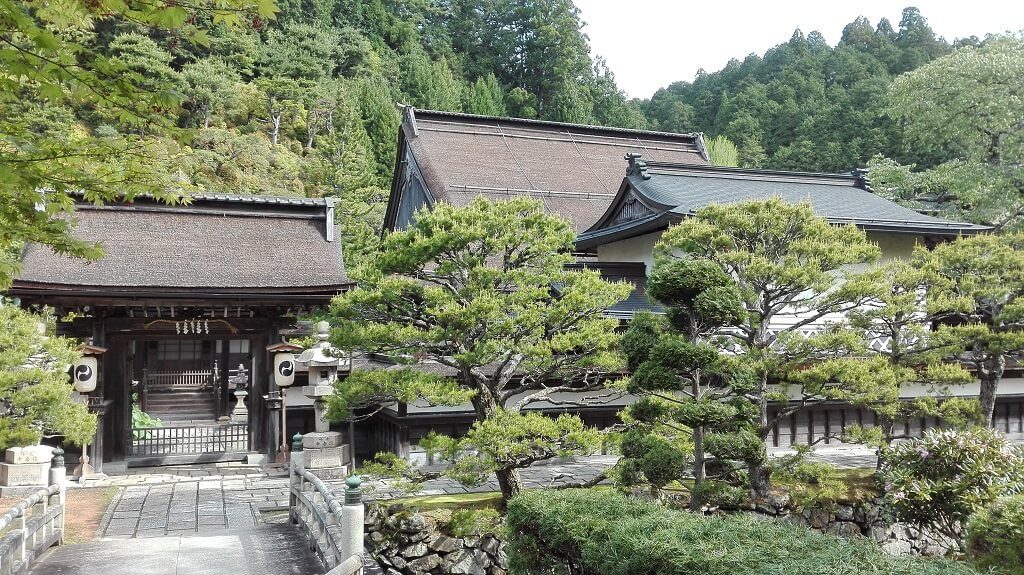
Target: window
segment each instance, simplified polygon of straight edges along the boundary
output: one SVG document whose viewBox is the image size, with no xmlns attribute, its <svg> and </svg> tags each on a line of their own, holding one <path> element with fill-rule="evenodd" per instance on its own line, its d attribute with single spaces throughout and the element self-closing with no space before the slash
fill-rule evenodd
<svg viewBox="0 0 1024 575">
<path fill-rule="evenodd" d="M 193 361 L 201 358 L 203 342 L 198 340 L 163 340 L 157 342 L 157 359 L 161 361 Z"/>
</svg>

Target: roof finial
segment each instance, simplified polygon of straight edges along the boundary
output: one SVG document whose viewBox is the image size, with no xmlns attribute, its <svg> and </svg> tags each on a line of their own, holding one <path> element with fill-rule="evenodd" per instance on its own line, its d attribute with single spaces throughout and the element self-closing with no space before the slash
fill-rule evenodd
<svg viewBox="0 0 1024 575">
<path fill-rule="evenodd" d="M 628 165 L 626 171 L 626 176 L 640 176 L 642 179 L 647 180 L 651 178 L 647 171 L 647 166 L 645 162 L 640 159 L 643 156 L 639 153 L 631 152 L 625 155 Z"/>
<path fill-rule="evenodd" d="M 869 169 L 865 168 L 856 168 L 851 171 L 851 175 L 855 177 L 861 184 L 864 189 L 871 191 L 869 176 Z"/>
</svg>

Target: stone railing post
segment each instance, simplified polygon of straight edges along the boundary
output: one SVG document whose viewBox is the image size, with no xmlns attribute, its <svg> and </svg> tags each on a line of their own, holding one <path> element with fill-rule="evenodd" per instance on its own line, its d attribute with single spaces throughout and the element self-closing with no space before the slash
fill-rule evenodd
<svg viewBox="0 0 1024 575">
<path fill-rule="evenodd" d="M 296 492 L 297 490 L 300 494 L 303 489 L 303 478 L 300 470 L 303 464 L 301 445 L 302 437 L 302 433 L 297 433 L 293 439 L 293 447 L 290 454 L 289 493 L 289 518 L 292 523 L 298 523 L 300 510 L 298 508 L 301 502 Z"/>
<path fill-rule="evenodd" d="M 63 544 L 64 534 L 66 502 L 66 470 L 64 458 L 64 451 L 59 448 L 55 448 L 52 453 L 51 466 L 49 470 L 49 485 L 56 485 L 60 487 L 55 495 L 56 501 L 51 500 L 49 505 L 55 505 L 59 506 L 60 511 L 54 521 L 53 528 L 59 530 L 60 535 L 57 544 Z"/>
<path fill-rule="evenodd" d="M 364 507 L 360 490 L 361 480 L 357 475 L 351 475 L 346 481 L 345 499 L 342 509 L 341 520 L 343 536 L 340 547 L 342 561 L 353 556 L 362 557 L 364 536 Z"/>
</svg>

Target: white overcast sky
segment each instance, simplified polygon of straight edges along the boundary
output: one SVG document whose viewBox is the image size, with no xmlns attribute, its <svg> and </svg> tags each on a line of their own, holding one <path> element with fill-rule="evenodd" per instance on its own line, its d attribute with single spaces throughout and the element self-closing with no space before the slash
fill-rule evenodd
<svg viewBox="0 0 1024 575">
<path fill-rule="evenodd" d="M 981 38 L 987 33 L 1024 30 L 1024 1 L 1018 0 L 915 0 L 859 0 L 855 2 L 831 0 L 629 0 L 575 0 L 586 25 L 584 31 L 590 38 L 593 55 L 603 56 L 614 73 L 618 84 L 631 97 L 648 97 L 659 88 L 679 80 L 691 81 L 700 67 L 709 72 L 719 70 L 732 58 L 741 59 L 751 53 L 762 54 L 768 49 L 789 39 L 797 27 L 807 34 L 814 30 L 820 31 L 831 46 L 839 40 L 844 26 L 860 15 L 866 15 L 873 25 L 886 16 L 897 30 L 903 9 L 907 5 L 917 6 L 936 33 L 948 40 L 975 35 Z"/>
</svg>

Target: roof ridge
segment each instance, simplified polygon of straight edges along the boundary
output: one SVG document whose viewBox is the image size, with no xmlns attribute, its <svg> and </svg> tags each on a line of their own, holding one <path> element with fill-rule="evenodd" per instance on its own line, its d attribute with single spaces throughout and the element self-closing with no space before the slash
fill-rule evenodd
<svg viewBox="0 0 1024 575">
<path fill-rule="evenodd" d="M 687 164 L 652 160 L 645 162 L 648 169 L 652 174 L 667 175 L 694 175 L 707 174 L 711 176 L 741 179 L 756 179 L 760 181 L 786 181 L 812 183 L 824 183 L 820 180 L 828 180 L 844 184 L 853 183 L 866 185 L 865 178 L 859 173 L 832 173 L 758 169 L 696 164 Z"/>
<path fill-rule="evenodd" d="M 523 118 L 471 114 L 460 112 L 452 112 L 437 110 L 416 109 L 410 106 L 415 112 L 417 120 L 423 120 L 431 115 L 491 122 L 499 121 L 534 126 L 545 126 L 555 128 L 578 128 L 596 131 L 604 131 L 621 134 L 637 134 L 676 138 L 689 138 L 695 143 L 701 132 L 693 132 L 679 133 L 596 125 Z"/>
</svg>

